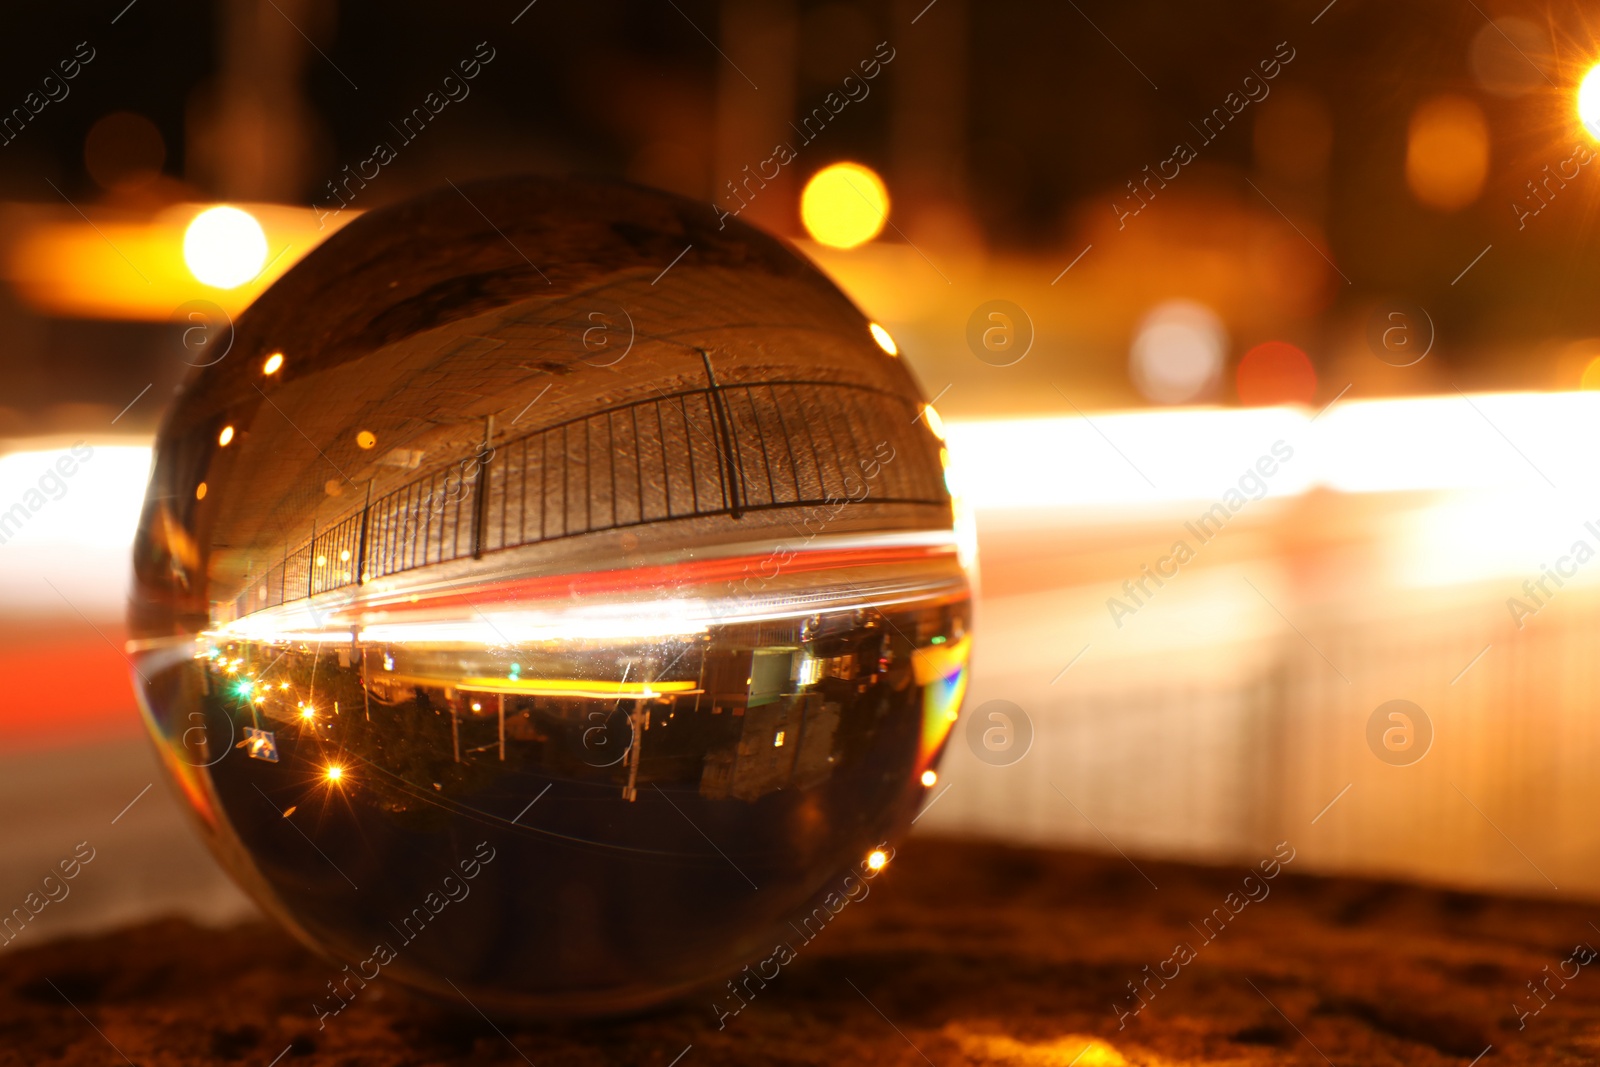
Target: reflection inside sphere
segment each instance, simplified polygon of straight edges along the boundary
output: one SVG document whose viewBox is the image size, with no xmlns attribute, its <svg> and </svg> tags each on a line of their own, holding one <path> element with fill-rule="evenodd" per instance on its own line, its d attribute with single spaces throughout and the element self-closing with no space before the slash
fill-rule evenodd
<svg viewBox="0 0 1600 1067">
<path fill-rule="evenodd" d="M 832 284 L 780 243 L 686 201 L 638 189 L 525 179 L 466 186 L 358 219 L 286 275 L 240 319 L 232 357 L 204 370 L 180 399 L 162 434 L 137 549 L 133 620 L 144 710 L 171 772 L 220 859 L 278 921 L 347 967 L 318 995 L 318 1012 L 337 1012 L 375 974 L 500 1014 L 599 1013 L 645 1006 L 730 974 L 771 947 L 785 923 L 907 827 L 953 725 L 966 683 L 970 610 L 941 449 L 909 374 Z"/>
</svg>

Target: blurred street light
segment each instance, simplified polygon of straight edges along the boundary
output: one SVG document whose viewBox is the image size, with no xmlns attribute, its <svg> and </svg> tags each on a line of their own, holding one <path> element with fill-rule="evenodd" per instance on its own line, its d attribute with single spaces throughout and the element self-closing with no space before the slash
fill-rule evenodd
<svg viewBox="0 0 1600 1067">
<path fill-rule="evenodd" d="M 266 261 L 268 245 L 261 224 L 248 212 L 232 206 L 217 206 L 205 210 L 196 216 L 185 231 L 183 246 L 185 263 L 196 279 L 207 285 L 223 289 L 233 289 L 249 281 L 259 274 Z"/>
<path fill-rule="evenodd" d="M 826 167 L 813 176 L 807 184 L 801 198 L 802 221 L 811 237 L 822 244 L 837 248 L 852 248 L 870 241 L 881 232 L 886 222 L 890 204 L 887 189 L 877 174 L 867 167 L 853 163 L 838 163 Z"/>
<path fill-rule="evenodd" d="M 1463 97 L 1442 95 L 1426 100 L 1416 108 L 1410 119 L 1405 167 L 1407 184 L 1416 199 L 1429 207 L 1443 211 L 1456 211 L 1475 201 L 1482 191 L 1487 175 L 1490 149 L 1487 125 L 1481 109 L 1474 101 Z"/>
<path fill-rule="evenodd" d="M 1600 65 L 1596 65 L 1585 75 L 1580 84 L 1577 96 L 1577 109 L 1580 120 L 1592 135 L 1600 139 Z"/>
<path fill-rule="evenodd" d="M 1159 305 L 1148 313 L 1140 324 L 1130 352 L 1131 375 L 1137 388 L 1146 398 L 1159 403 L 1183 403 L 1198 399 L 1215 385 L 1222 367 L 1227 345 L 1226 331 L 1217 315 L 1205 305 L 1189 300 L 1172 300 Z"/>
</svg>

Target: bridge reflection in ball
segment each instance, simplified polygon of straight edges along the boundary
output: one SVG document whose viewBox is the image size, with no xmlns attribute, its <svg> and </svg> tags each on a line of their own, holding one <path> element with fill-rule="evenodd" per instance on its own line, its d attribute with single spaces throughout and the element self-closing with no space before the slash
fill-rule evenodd
<svg viewBox="0 0 1600 1067">
<path fill-rule="evenodd" d="M 317 996 L 330 1012 L 374 973 L 500 1015 L 600 1014 L 648 1006 L 725 977 L 770 951 L 780 929 L 907 827 L 953 726 L 966 681 L 970 609 L 936 429 L 905 366 L 835 286 L 783 244 L 695 203 L 633 187 L 517 179 L 454 188 L 360 218 L 305 259 L 241 316 L 230 356 L 198 372 L 162 429 L 136 551 L 132 617 L 143 710 L 172 775 L 217 856 L 275 919 L 347 968 Z"/>
</svg>

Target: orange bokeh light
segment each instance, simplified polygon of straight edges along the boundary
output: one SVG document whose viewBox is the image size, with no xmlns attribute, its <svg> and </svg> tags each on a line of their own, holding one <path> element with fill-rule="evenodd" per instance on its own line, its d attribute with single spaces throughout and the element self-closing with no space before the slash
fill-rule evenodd
<svg viewBox="0 0 1600 1067">
<path fill-rule="evenodd" d="M 1311 404 L 1316 394 L 1317 376 L 1310 359 L 1303 350 L 1285 341 L 1268 341 L 1251 348 L 1240 361 L 1236 371 L 1236 389 L 1240 402 L 1248 406 L 1269 406 L 1285 404 Z"/>
<path fill-rule="evenodd" d="M 1475 201 L 1482 191 L 1488 171 L 1490 144 L 1487 124 L 1481 108 L 1471 99 L 1446 94 L 1429 99 L 1414 109 L 1409 125 L 1405 169 L 1407 184 L 1418 201 L 1431 208 L 1446 212 L 1456 211 Z"/>
</svg>

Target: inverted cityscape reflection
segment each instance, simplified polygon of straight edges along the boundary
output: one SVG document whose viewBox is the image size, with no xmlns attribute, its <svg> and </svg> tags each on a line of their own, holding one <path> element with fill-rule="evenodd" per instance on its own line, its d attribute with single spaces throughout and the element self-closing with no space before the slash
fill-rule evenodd
<svg viewBox="0 0 1600 1067">
<path fill-rule="evenodd" d="M 775 932 L 910 821 L 953 726 L 966 685 L 970 617 L 966 547 L 946 483 L 940 426 L 902 363 L 834 286 L 784 245 L 687 201 L 628 187 L 514 179 L 451 190 L 357 220 L 304 260 L 242 316 L 229 354 L 204 370 L 178 402 L 160 438 L 136 551 L 133 626 L 143 708 L 171 771 L 219 858 L 274 917 L 345 966 L 318 995 L 318 1014 L 337 1011 L 378 973 L 429 993 L 508 1015 L 623 1011 L 667 999 L 770 953 Z"/>
</svg>

